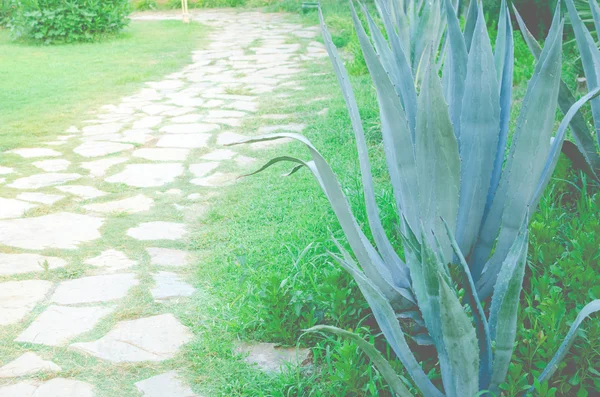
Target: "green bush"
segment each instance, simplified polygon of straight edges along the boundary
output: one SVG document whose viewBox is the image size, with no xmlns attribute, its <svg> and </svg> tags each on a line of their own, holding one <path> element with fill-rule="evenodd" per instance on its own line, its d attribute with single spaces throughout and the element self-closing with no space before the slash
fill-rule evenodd
<svg viewBox="0 0 600 397">
<path fill-rule="evenodd" d="M 13 37 L 29 39 L 47 44 L 59 42 L 91 41 L 99 37 L 116 33 L 122 30 L 128 23 L 128 15 L 130 11 L 130 4 L 128 0 L 22 0 L 18 5 L 10 21 Z"/>
<path fill-rule="evenodd" d="M 0 26 L 8 26 L 11 18 L 17 6 L 16 0 L 0 0 Z"/>
<path fill-rule="evenodd" d="M 138 11 L 153 11 L 158 9 L 158 5 L 156 1 L 154 0 L 142 0 L 135 3 L 134 4 L 134 8 Z"/>
</svg>

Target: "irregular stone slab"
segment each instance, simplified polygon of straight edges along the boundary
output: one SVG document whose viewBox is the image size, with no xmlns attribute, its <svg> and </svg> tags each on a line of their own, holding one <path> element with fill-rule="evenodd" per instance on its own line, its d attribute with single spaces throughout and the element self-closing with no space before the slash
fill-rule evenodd
<svg viewBox="0 0 600 397">
<path fill-rule="evenodd" d="M 130 288 L 139 284 L 135 274 L 125 273 L 124 274 L 104 275 L 93 276 L 70 280 L 60 283 L 50 301 L 60 304 L 76 304 L 102 302 L 107 302 L 120 299 L 126 296 Z"/>
<path fill-rule="evenodd" d="M 39 280 L 27 280 L 23 281 L 12 281 L 0 283 L 0 326 L 3 326 L 17 323 L 26 317 L 26 316 L 35 306 L 39 302 L 46 296 L 52 286 L 51 282 Z"/>
<path fill-rule="evenodd" d="M 225 107 L 241 111 L 254 112 L 258 110 L 258 105 L 256 102 L 246 101 L 235 101 Z"/>
<path fill-rule="evenodd" d="M 254 158 L 241 155 L 239 155 L 235 157 L 235 161 L 238 165 L 243 167 L 251 165 L 255 163 L 256 161 L 256 159 Z"/>
<path fill-rule="evenodd" d="M 202 177 L 208 174 L 214 170 L 219 166 L 219 162 L 205 162 L 207 163 L 191 164 L 189 167 L 190 172 L 195 176 L 198 177 Z"/>
<path fill-rule="evenodd" d="M 183 267 L 188 265 L 189 261 L 189 253 L 185 251 L 175 249 L 163 248 L 147 248 L 146 250 L 150 256 L 152 265 L 170 267 Z"/>
<path fill-rule="evenodd" d="M 222 119 L 233 118 L 240 118 L 246 116 L 246 113 L 241 111 L 229 110 L 225 110 L 216 109 L 212 110 L 209 110 L 207 117 L 210 118 Z"/>
<path fill-rule="evenodd" d="M 218 172 L 216 172 L 213 174 L 205 177 L 192 179 L 190 182 L 191 183 L 198 186 L 209 187 L 214 187 L 223 186 L 231 184 L 236 180 L 237 176 L 233 174 L 229 174 Z"/>
<path fill-rule="evenodd" d="M 153 240 L 177 240 L 183 238 L 187 233 L 184 224 L 170 222 L 157 221 L 153 222 L 142 223 L 138 226 L 127 231 L 127 235 L 135 239 L 144 241 Z"/>
<path fill-rule="evenodd" d="M 200 397 L 192 391 L 190 387 L 186 385 L 180 380 L 176 371 L 171 371 L 166 373 L 155 376 L 136 383 L 135 385 L 139 392 L 141 392 L 143 397 Z"/>
<path fill-rule="evenodd" d="M 52 149 L 44 148 L 23 148 L 21 149 L 14 149 L 8 152 L 19 155 L 24 158 L 29 158 L 50 157 L 59 157 L 63 154 Z"/>
<path fill-rule="evenodd" d="M 190 124 L 173 124 L 162 127 L 159 132 L 162 132 L 172 134 L 193 134 L 206 133 L 211 132 L 220 128 L 217 124 L 195 123 Z"/>
<path fill-rule="evenodd" d="M 16 384 L 4 386 L 0 386 L 0 397 L 32 397 L 35 392 L 38 388 L 40 383 L 37 381 L 24 381 Z"/>
<path fill-rule="evenodd" d="M 70 161 L 63 159 L 54 159 L 52 160 L 48 160 L 38 161 L 33 163 L 34 166 L 43 170 L 47 172 L 54 172 L 63 171 L 67 169 L 71 163 Z"/>
<path fill-rule="evenodd" d="M 106 181 L 112 183 L 122 183 L 136 187 L 158 187 L 172 182 L 178 177 L 183 174 L 184 170 L 183 165 L 176 163 L 165 163 L 163 164 L 131 164 L 126 166 L 125 170 L 120 173 L 107 178 Z"/>
<path fill-rule="evenodd" d="M 224 132 L 218 135 L 217 138 L 217 145 L 226 145 L 238 142 L 248 138 L 248 137 L 243 135 L 231 132 L 227 131 L 229 132 Z"/>
<path fill-rule="evenodd" d="M 236 156 L 238 154 L 234 151 L 229 149 L 218 149 L 202 156 L 200 158 L 204 160 L 217 161 L 229 160 Z"/>
<path fill-rule="evenodd" d="M 84 199 L 91 199 L 101 197 L 109 194 L 96 188 L 91 186 L 77 185 L 69 185 L 67 186 L 61 186 L 57 187 L 58 190 L 80 197 Z"/>
<path fill-rule="evenodd" d="M 258 134 L 266 134 L 273 133 L 278 131 L 301 132 L 306 128 L 306 124 L 290 123 L 291 124 L 276 125 L 259 127 Z"/>
<path fill-rule="evenodd" d="M 208 140 L 212 137 L 208 134 L 172 134 L 161 137 L 155 146 L 159 147 L 182 148 L 202 148 L 208 146 Z"/>
<path fill-rule="evenodd" d="M 108 213 L 137 213 L 150 210 L 154 204 L 154 200 L 141 194 L 136 196 L 120 200 L 109 202 L 85 205 L 83 208 L 91 212 Z"/>
<path fill-rule="evenodd" d="M 36 272 L 37 273 L 44 271 L 45 265 L 50 270 L 61 268 L 66 266 L 66 261 L 60 258 L 44 256 L 40 255 L 23 253 L 19 254 L 8 254 L 0 253 L 0 275 L 12 275 Z"/>
<path fill-rule="evenodd" d="M 155 104 L 151 105 L 143 106 L 142 111 L 145 113 L 149 115 L 155 115 L 175 109 L 173 108 L 175 107 L 164 105 Z"/>
<path fill-rule="evenodd" d="M 80 174 L 70 173 L 45 173 L 43 174 L 38 174 L 18 179 L 6 186 L 18 189 L 30 190 L 59 185 L 82 178 Z"/>
<path fill-rule="evenodd" d="M 0 166 L 0 175 L 5 175 L 12 174 L 14 171 L 14 169 L 10 167 Z"/>
<path fill-rule="evenodd" d="M 87 259 L 84 263 L 91 266 L 98 267 L 111 273 L 125 269 L 137 265 L 137 263 L 129 258 L 123 253 L 114 249 L 110 249 L 103 252 L 98 256 L 93 258 Z"/>
<path fill-rule="evenodd" d="M 257 365 L 262 371 L 273 373 L 279 373 L 287 364 L 298 365 L 305 365 L 310 363 L 311 353 L 310 349 L 296 348 L 289 348 L 279 347 L 273 343 L 259 343 L 255 344 L 241 343 L 236 349 L 236 353 L 247 355 L 244 360 L 248 363 Z"/>
<path fill-rule="evenodd" d="M 178 116 L 195 111 L 196 109 L 189 107 L 181 107 L 179 108 L 174 108 L 165 112 L 161 113 L 161 114 L 165 116 L 169 116 L 173 117 L 174 116 Z"/>
<path fill-rule="evenodd" d="M 4 219 L 19 218 L 23 216 L 25 212 L 33 208 L 37 207 L 37 205 L 32 204 L 22 201 L 14 199 L 8 199 L 0 197 L 0 219 Z"/>
<path fill-rule="evenodd" d="M 115 142 L 99 141 L 86 141 L 81 145 L 74 149 L 73 151 L 81 156 L 86 157 L 99 157 L 111 154 L 133 149 L 134 145 Z"/>
<path fill-rule="evenodd" d="M 93 329 L 102 318 L 114 311 L 114 308 L 100 307 L 71 307 L 51 305 L 40 315 L 35 319 L 33 323 L 18 336 L 15 340 L 17 342 L 40 344 L 50 346 L 62 346 L 68 344 L 69 341 L 78 336 Z"/>
<path fill-rule="evenodd" d="M 43 384 L 33 393 L 32 397 L 95 397 L 94 388 L 91 384 L 84 382 L 75 380 L 60 378 L 55 378 Z"/>
<path fill-rule="evenodd" d="M 150 141 L 155 138 L 151 134 L 152 131 L 144 129 L 137 130 L 130 130 L 124 131 L 120 136 L 109 139 L 110 141 L 114 142 L 129 143 L 144 144 Z"/>
<path fill-rule="evenodd" d="M 89 170 L 91 175 L 101 177 L 99 176 L 104 176 L 109 168 L 115 165 L 120 164 L 128 160 L 126 158 L 122 158 L 116 157 L 118 158 L 110 158 L 93 161 L 89 162 L 85 162 L 80 164 L 82 168 Z"/>
<path fill-rule="evenodd" d="M 178 297 L 187 297 L 192 295 L 196 290 L 189 284 L 181 280 L 178 274 L 167 272 L 162 272 L 162 271 L 152 276 L 156 284 L 155 288 L 150 291 L 155 300 L 160 301 Z"/>
<path fill-rule="evenodd" d="M 32 250 L 41 250 L 50 248 L 61 249 L 76 249 L 80 243 L 94 240 L 102 237 L 98 230 L 103 224 L 103 219 L 87 215 L 82 215 L 62 212 L 38 217 L 0 221 L 0 243 L 8 246 Z"/>
<path fill-rule="evenodd" d="M 185 160 L 189 154 L 189 149 L 158 148 L 143 148 L 137 150 L 133 152 L 133 156 L 136 157 L 154 161 L 185 161 Z"/>
<path fill-rule="evenodd" d="M 242 119 L 240 118 L 216 118 L 212 117 L 214 118 L 205 118 L 205 121 L 218 124 L 221 124 L 233 127 L 238 127 L 242 125 Z"/>
<path fill-rule="evenodd" d="M 42 193 L 30 192 L 26 192 L 18 195 L 17 198 L 18 199 L 26 201 L 44 204 L 51 205 L 59 201 L 65 197 L 64 195 L 58 195 Z"/>
<path fill-rule="evenodd" d="M 176 117 L 174 117 L 170 120 L 175 123 L 195 123 L 199 121 L 202 117 L 201 115 L 195 114 L 187 114 L 189 115 L 185 115 Z"/>
<path fill-rule="evenodd" d="M 140 120 L 136 121 L 133 125 L 133 129 L 141 129 L 152 128 L 160 124 L 161 123 L 163 118 L 159 116 L 147 116 L 149 117 L 145 117 Z"/>
<path fill-rule="evenodd" d="M 83 134 L 87 136 L 91 135 L 106 134 L 110 134 L 119 132 L 124 125 L 121 123 L 105 123 L 103 124 L 87 126 L 83 128 Z"/>
<path fill-rule="evenodd" d="M 41 372 L 51 373 L 54 372 L 59 372 L 63 369 L 54 363 L 53 362 L 44 360 L 36 354 L 32 352 L 28 352 L 0 368 L 0 378 L 11 378 L 35 374 Z"/>
<path fill-rule="evenodd" d="M 182 346 L 192 340 L 192 333 L 171 314 L 165 314 L 134 320 L 120 322 L 104 337 L 94 342 L 71 344 L 70 349 L 82 352 L 113 362 L 140 362 L 147 361 L 158 362 L 173 358 Z"/>
</svg>

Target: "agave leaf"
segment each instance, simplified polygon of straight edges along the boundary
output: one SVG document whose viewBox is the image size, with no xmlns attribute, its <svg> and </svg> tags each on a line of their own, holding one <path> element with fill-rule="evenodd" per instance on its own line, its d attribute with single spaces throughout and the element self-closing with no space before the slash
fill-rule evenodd
<svg viewBox="0 0 600 397">
<path fill-rule="evenodd" d="M 557 164 L 568 126 L 573 118 L 579 111 L 582 106 L 600 95 L 600 86 L 590 92 L 575 103 L 565 115 L 554 138 L 549 156 L 546 163 L 542 174 L 538 183 L 536 191 L 530 209 L 535 210 L 550 179 L 553 171 Z"/>
<path fill-rule="evenodd" d="M 509 155 L 494 201 L 480 233 L 480 238 L 472 256 L 471 269 L 478 286 L 479 298 L 484 299 L 491 294 L 499 269 L 510 248 L 520 228 L 520 220 L 524 218 L 533 199 L 549 153 L 559 89 L 562 53 L 561 43 L 564 22 L 558 13 L 555 17 L 548 39 L 533 76 L 529 83 L 518 120 Z M 496 241 L 494 255 L 486 262 L 495 241 Z"/>
<path fill-rule="evenodd" d="M 403 285 L 391 285 L 395 282 L 385 264 L 375 249 L 368 240 L 358 225 L 339 183 L 332 170 L 325 160 L 308 139 L 299 134 L 287 133 L 276 133 L 244 139 L 227 146 L 287 138 L 291 138 L 303 143 L 310 151 L 313 161 L 308 163 L 295 158 L 283 157 L 272 160 L 253 174 L 260 172 L 280 161 L 293 161 L 307 166 L 315 176 L 331 205 L 345 234 L 346 238 L 363 269 L 370 278 L 386 296 L 390 301 L 395 303 L 401 301 L 402 288 L 410 285 L 408 280 L 401 280 Z"/>
<path fill-rule="evenodd" d="M 417 211 L 414 211 L 418 201 L 417 192 L 418 186 L 414 151 L 412 137 L 405 113 L 401 106 L 399 98 L 385 70 L 382 66 L 361 23 L 351 1 L 350 3 L 353 20 L 367 65 L 376 88 L 380 110 L 381 127 L 388 168 L 397 206 L 400 212 L 406 216 L 409 224 L 414 230 L 418 230 Z"/>
<path fill-rule="evenodd" d="M 479 364 L 478 345 L 476 333 L 458 298 L 443 278 L 439 276 L 441 311 L 441 321 L 443 336 L 448 355 L 453 371 L 454 389 L 444 388 L 448 397 L 456 397 L 475 396 L 479 390 Z"/>
<path fill-rule="evenodd" d="M 579 16 L 574 4 L 572 0 L 565 0 L 581 57 L 582 62 L 589 89 L 597 88 L 600 83 L 600 51 L 597 47 L 589 31 L 584 24 Z M 600 146 L 600 98 L 591 102 L 592 111 L 596 133 L 597 142 Z"/>
<path fill-rule="evenodd" d="M 373 283 L 354 265 L 334 255 L 334 259 L 352 275 L 355 280 L 373 312 L 378 324 L 391 347 L 398 357 L 417 386 L 423 394 L 429 397 L 445 397 L 432 383 L 417 362 L 406 341 L 403 331 L 389 302 Z"/>
<path fill-rule="evenodd" d="M 479 344 L 480 365 L 479 380 L 479 388 L 483 390 L 487 389 L 490 382 L 492 367 L 492 352 L 490 332 L 484 310 L 478 298 L 476 287 L 471 275 L 469 267 L 449 226 L 444 220 L 445 227 L 456 256 L 459 260 L 459 264 L 458 268 L 461 276 L 471 310 L 473 314 L 475 321 L 477 337 Z"/>
<path fill-rule="evenodd" d="M 400 81 L 397 86 L 396 91 L 400 91 L 402 102 L 411 131 L 413 142 L 415 134 L 417 96 L 414 84 L 414 79 L 409 61 L 406 54 L 406 47 L 403 46 L 392 22 L 389 11 L 385 5 L 385 0 L 377 0 L 379 13 L 383 21 L 386 31 L 400 76 Z M 410 48 L 408 48 L 408 57 L 410 56 Z"/>
<path fill-rule="evenodd" d="M 597 2 L 597 1 L 593 0 L 589 0 L 589 2 L 596 32 L 597 35 L 600 35 L 600 7 Z"/>
<path fill-rule="evenodd" d="M 600 156 L 597 151 L 595 141 L 582 114 L 579 111 L 573 118 L 570 125 L 576 145 L 579 151 L 589 165 L 594 178 L 599 179 L 596 170 L 600 170 Z M 513 9 L 517 19 L 521 33 L 531 52 L 537 60 L 542 52 L 542 48 L 535 38 L 528 29 L 517 10 L 513 5 Z M 566 114 L 571 107 L 576 101 L 574 96 L 564 81 L 561 80 L 559 96 L 559 105 L 563 114 Z"/>
<path fill-rule="evenodd" d="M 322 12 L 319 8 L 319 13 L 323 38 L 344 97 L 355 135 L 357 146 L 369 225 L 371 229 L 376 245 L 384 260 L 390 273 L 395 280 L 395 284 L 404 288 L 410 288 L 410 275 L 407 267 L 401 260 L 392 246 L 381 223 L 378 206 L 376 201 L 367 145 L 357 103 L 350 83 L 348 74 L 338 54 L 325 25 Z"/>
<path fill-rule="evenodd" d="M 495 70 L 493 54 L 482 8 L 480 8 L 468 60 L 467 77 L 465 83 L 465 92 L 470 93 L 463 96 L 459 145 L 461 162 L 460 171 L 460 194 L 458 216 L 456 224 L 456 235 L 461 251 L 468 254 L 476 241 L 483 217 L 494 164 L 494 160 L 498 149 L 500 116 L 499 87 Z"/>
<path fill-rule="evenodd" d="M 470 51 L 471 44 L 473 37 L 476 24 L 478 18 L 479 8 L 479 0 L 471 0 L 469 6 L 467 14 L 465 26 L 464 30 L 464 34 L 467 51 L 471 52 Z"/>
<path fill-rule="evenodd" d="M 448 45 L 446 55 L 446 61 L 444 65 L 444 84 L 446 101 L 449 105 L 451 118 L 456 138 L 460 139 L 460 118 L 465 87 L 465 81 L 467 74 L 467 68 L 468 56 L 464 38 L 460 29 L 460 24 L 450 0 L 446 0 L 446 13 L 448 29 Z"/>
<path fill-rule="evenodd" d="M 505 158 L 505 154 L 509 128 L 512 99 L 513 74 L 514 68 L 514 44 L 512 23 L 504 0 L 503 0 L 496 44 L 496 51 L 495 55 L 496 71 L 499 77 L 500 89 L 500 128 L 498 141 L 491 180 L 487 197 L 483 220 L 487 217 L 487 214 L 493 202 L 499 183 Z"/>
<path fill-rule="evenodd" d="M 489 325 L 491 338 L 495 343 L 495 348 L 490 389 L 495 393 L 500 393 L 499 386 L 505 380 L 513 352 L 516 335 L 517 321 L 519 303 L 526 263 L 528 240 L 528 221 L 527 216 L 522 223 L 521 229 L 511 248 L 500 270 L 494 289 L 490 311 Z"/>
<path fill-rule="evenodd" d="M 420 213 L 425 229 L 432 232 L 441 239 L 443 250 L 444 258 L 450 258 L 452 250 L 446 236 L 441 218 L 445 218 L 451 227 L 455 229 L 459 202 L 460 170 L 460 160 L 458 152 L 458 145 L 453 130 L 448 112 L 448 108 L 444 100 L 440 80 L 434 68 L 430 66 L 425 75 L 418 101 L 418 108 L 423 110 L 417 116 L 417 130 L 416 149 L 417 167 L 419 178 L 419 203 Z"/>
<path fill-rule="evenodd" d="M 567 335 L 553 358 L 539 377 L 538 382 L 542 383 L 548 380 L 558 368 L 559 363 L 563 360 L 573 344 L 576 338 L 578 330 L 581 324 L 586 318 L 600 310 L 600 298 L 587 304 L 580 312 L 568 331 Z"/>
<path fill-rule="evenodd" d="M 414 397 L 406 387 L 401 379 L 390 364 L 377 349 L 377 348 L 356 334 L 336 327 L 323 325 L 318 325 L 304 331 L 309 332 L 316 332 L 325 331 L 339 335 L 349 339 L 356 343 L 367 355 L 384 378 L 396 395 L 403 397 Z"/>
</svg>

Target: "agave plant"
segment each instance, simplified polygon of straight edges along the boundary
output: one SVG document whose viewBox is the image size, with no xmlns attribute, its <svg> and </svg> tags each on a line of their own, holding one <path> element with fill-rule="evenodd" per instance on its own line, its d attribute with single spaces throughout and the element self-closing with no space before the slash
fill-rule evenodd
<svg viewBox="0 0 600 397">
<path fill-rule="evenodd" d="M 593 99 L 591 102 L 594 133 L 591 132 L 587 122 L 581 113 L 577 112 L 570 124 L 575 148 L 571 142 L 566 141 L 563 150 L 578 168 L 582 168 L 586 173 L 600 182 L 600 99 Z M 576 3 L 571 0 L 566 0 L 566 3 L 580 53 L 587 82 L 589 88 L 597 88 L 600 83 L 600 52 L 590 32 L 580 17 L 577 10 L 581 8 L 581 0 Z M 515 13 L 522 34 L 532 54 L 538 59 L 542 51 L 541 47 L 527 27 L 515 7 Z M 559 97 L 559 105 L 562 112 L 567 112 L 576 101 L 573 94 L 565 83 L 561 81 Z M 596 0 L 589 0 L 589 15 L 596 28 L 596 32 L 600 34 L 600 7 Z"/>
<path fill-rule="evenodd" d="M 559 7 L 524 100 L 511 143 L 507 148 L 511 102 L 513 59 L 512 27 L 508 10 L 503 0 L 494 54 L 480 5 L 472 1 L 465 30 L 461 31 L 452 0 L 444 0 L 448 39 L 442 54 L 437 54 L 435 40 L 429 47 L 419 91 L 415 86 L 415 76 L 399 20 L 394 18 L 403 3 L 376 3 L 388 40 L 364 6 L 363 10 L 371 35 L 366 32 L 351 1 L 350 6 L 361 47 L 377 93 L 385 155 L 399 220 L 404 260 L 399 256 L 379 218 L 367 146 L 359 111 L 348 76 L 320 14 L 323 37 L 344 96 L 356 139 L 369 225 L 374 245 L 359 225 L 329 164 L 307 138 L 297 134 L 281 133 L 249 138 L 235 144 L 290 138 L 303 143 L 311 153 L 311 161 L 286 156 L 274 158 L 256 172 L 260 172 L 281 161 L 297 163 L 292 173 L 306 166 L 313 173 L 332 206 L 352 252 L 335 240 L 339 253 L 330 255 L 355 278 L 390 346 L 423 396 L 471 397 L 486 391 L 497 392 L 507 373 L 515 341 L 519 298 L 525 269 L 528 240 L 527 225 L 556 164 L 568 125 L 583 105 L 600 94 L 597 88 L 570 107 L 555 134 L 553 126 L 559 96 L 563 24 Z M 422 321 L 438 354 L 443 390 L 438 389 L 423 371 L 408 344 L 398 318 L 405 315 Z M 327 330 L 355 339 L 385 377 L 397 395 L 410 396 L 410 391 L 380 353 L 358 336 L 336 328 L 320 326 L 310 331 Z M 538 380 L 548 379 L 573 342 L 578 327 L 587 316 L 600 309 L 600 300 L 585 307 L 571 328 L 561 348 Z M 457 294 L 457 286 L 465 289 L 467 311 Z M 442 80 L 438 76 L 436 57 L 444 59 Z M 486 312 L 481 302 L 492 298 Z M 454 281 L 451 274 L 460 274 L 460 280 Z M 434 1 L 423 6 L 438 7 Z"/>
</svg>

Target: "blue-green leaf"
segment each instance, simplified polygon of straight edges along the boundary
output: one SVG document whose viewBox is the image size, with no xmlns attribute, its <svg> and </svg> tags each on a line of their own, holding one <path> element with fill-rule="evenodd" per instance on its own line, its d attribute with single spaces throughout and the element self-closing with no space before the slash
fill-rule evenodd
<svg viewBox="0 0 600 397">
<path fill-rule="evenodd" d="M 471 44 L 479 12 L 479 0 L 472 0 L 469 5 L 469 9 L 468 9 L 464 31 L 464 34 L 467 51 L 470 51 Z"/>
</svg>

